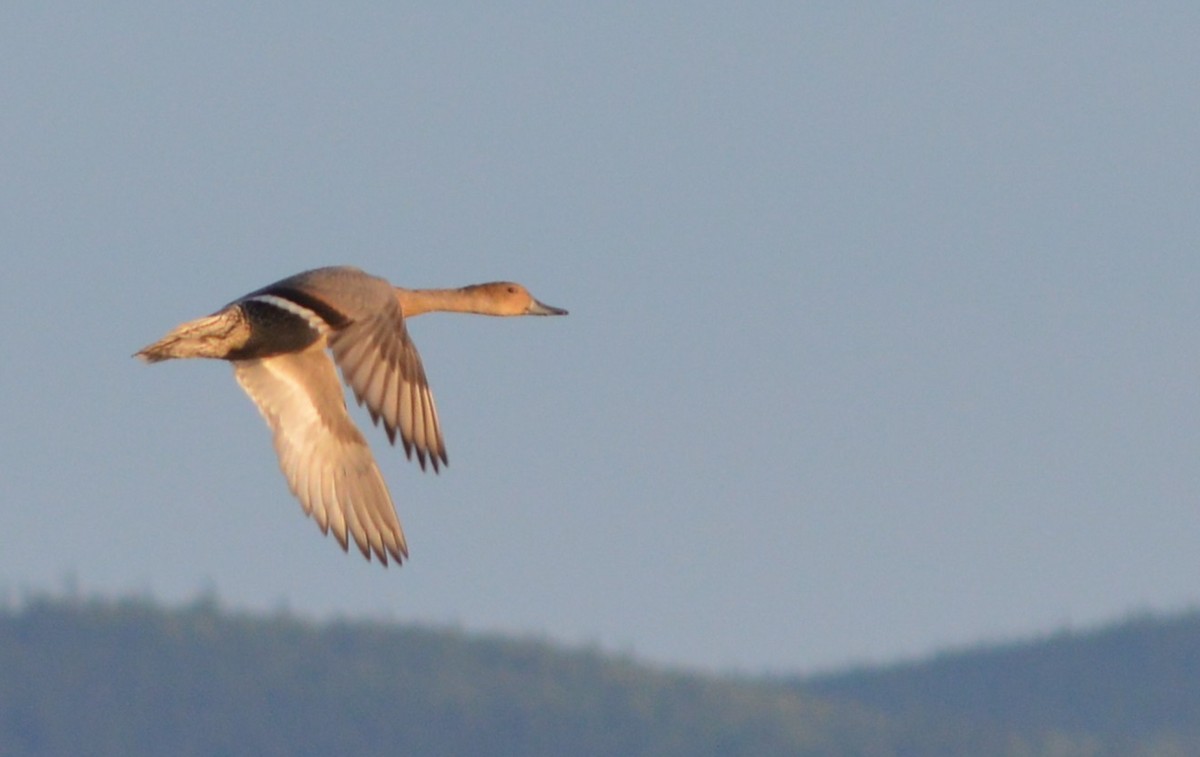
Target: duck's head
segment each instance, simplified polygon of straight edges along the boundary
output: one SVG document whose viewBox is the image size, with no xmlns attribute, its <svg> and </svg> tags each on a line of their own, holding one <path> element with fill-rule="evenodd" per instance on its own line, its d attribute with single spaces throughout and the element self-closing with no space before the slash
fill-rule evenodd
<svg viewBox="0 0 1200 757">
<path fill-rule="evenodd" d="M 569 312 L 564 309 L 547 305 L 534 298 L 523 285 L 513 282 L 491 282 L 463 288 L 479 306 L 479 312 L 502 316 L 543 315 L 565 315 Z"/>
</svg>

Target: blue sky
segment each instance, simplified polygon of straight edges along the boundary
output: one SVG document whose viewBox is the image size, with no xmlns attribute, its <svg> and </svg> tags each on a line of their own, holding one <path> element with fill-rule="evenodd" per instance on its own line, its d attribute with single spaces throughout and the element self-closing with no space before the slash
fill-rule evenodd
<svg viewBox="0 0 1200 757">
<path fill-rule="evenodd" d="M 1102 622 L 1134 611 L 1188 608 L 1200 600 L 1200 363 L 1195 335 L 1200 316 L 1200 69 L 1194 4 L 1131 6 L 796 4 L 553 5 L 223 4 L 194 8 L 128 3 L 5 6 L 0 12 L 0 244 L 3 250 L 0 469 L 0 588 L 9 598 L 76 580 L 85 592 L 185 600 L 211 588 L 232 606 L 441 624 L 602 646 L 659 662 L 725 670 L 800 672 Z M 438 401 L 452 465 L 439 476 L 421 473 L 375 429 L 369 435 L 404 522 L 413 559 L 386 572 L 324 539 L 287 492 L 264 424 L 222 363 L 191 361 L 145 367 L 129 355 L 176 324 L 295 271 L 351 263 L 410 288 L 518 279 L 545 302 L 571 309 L 568 319 L 492 319 L 432 314 L 410 324 Z"/>
</svg>

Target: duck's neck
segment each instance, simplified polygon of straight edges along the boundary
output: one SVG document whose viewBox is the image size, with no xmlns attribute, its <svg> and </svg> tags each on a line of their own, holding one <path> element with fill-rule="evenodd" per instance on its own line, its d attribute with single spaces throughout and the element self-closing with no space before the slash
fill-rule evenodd
<svg viewBox="0 0 1200 757">
<path fill-rule="evenodd" d="M 407 289 L 396 287 L 395 292 L 405 318 L 409 318 L 429 312 L 481 313 L 480 308 L 471 294 L 470 288 L 448 289 Z"/>
</svg>

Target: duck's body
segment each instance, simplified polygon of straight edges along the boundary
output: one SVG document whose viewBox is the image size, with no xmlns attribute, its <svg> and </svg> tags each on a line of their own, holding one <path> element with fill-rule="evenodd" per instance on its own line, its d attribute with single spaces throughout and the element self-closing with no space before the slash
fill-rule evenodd
<svg viewBox="0 0 1200 757">
<path fill-rule="evenodd" d="M 330 267 L 303 272 L 241 297 L 214 314 L 183 324 L 135 355 L 149 363 L 174 358 L 204 357 L 232 361 L 236 378 L 271 426 L 280 463 L 292 491 L 326 534 L 331 529 L 344 550 L 348 545 L 348 533 L 368 560 L 373 554 L 386 566 L 389 555 L 400 563 L 409 553 L 389 492 L 362 434 L 350 419 L 334 367 L 335 361 L 360 404 L 365 404 L 374 422 L 382 422 L 393 444 L 398 431 L 407 455 L 415 453 L 423 470 L 428 459 L 435 471 L 448 461 L 434 403 L 418 353 L 405 328 L 405 318 L 432 311 L 465 312 L 492 315 L 558 315 L 567 311 L 538 303 L 521 285 L 500 282 L 447 290 L 404 290 L 352 267 Z"/>
</svg>

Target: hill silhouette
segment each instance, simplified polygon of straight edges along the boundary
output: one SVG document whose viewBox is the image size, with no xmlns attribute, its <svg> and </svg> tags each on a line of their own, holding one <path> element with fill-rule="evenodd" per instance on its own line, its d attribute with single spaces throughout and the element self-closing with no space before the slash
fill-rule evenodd
<svg viewBox="0 0 1200 757">
<path fill-rule="evenodd" d="M 922 663 L 796 680 L 730 678 L 664 670 L 588 650 L 565 650 L 545 643 L 375 622 L 310 623 L 284 614 L 258 615 L 225 611 L 210 598 L 173 610 L 145 600 L 110 601 L 42 598 L 0 611 L 0 755 L 299 755 L 314 754 L 631 755 L 839 755 L 1001 755 L 1200 754 L 1194 721 L 1198 690 L 1193 667 L 1200 658 L 1200 619 L 1141 620 L 1093 634 L 1063 635 L 1033 643 L 947 655 Z"/>
<path fill-rule="evenodd" d="M 989 646 L 941 654 L 930 659 L 877 668 L 866 668 L 796 681 L 801 690 L 863 705 L 905 720 L 916 717 L 945 718 L 1025 732 L 1052 731 L 1089 735 L 1096 748 L 1125 755 L 1148 749 L 1165 754 L 1200 754 L 1200 614 L 1194 611 L 1168 618 L 1145 615 L 1086 632 L 1061 632 L 1036 641 Z"/>
</svg>

